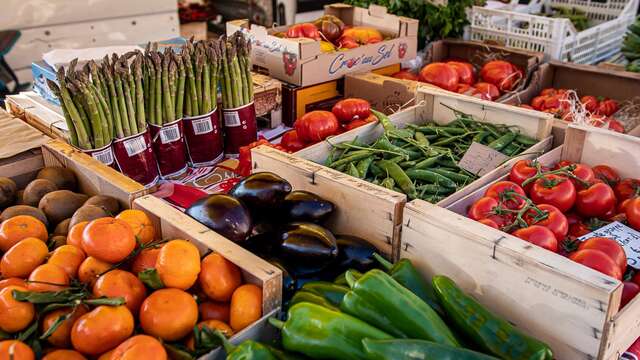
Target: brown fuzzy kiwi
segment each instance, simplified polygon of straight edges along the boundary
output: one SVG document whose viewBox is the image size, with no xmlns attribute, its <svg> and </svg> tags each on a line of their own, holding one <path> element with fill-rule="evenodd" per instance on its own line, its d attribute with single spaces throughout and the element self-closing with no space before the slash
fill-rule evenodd
<svg viewBox="0 0 640 360">
<path fill-rule="evenodd" d="M 114 216 L 118 214 L 120 210 L 120 205 L 117 199 L 113 197 L 104 195 L 96 195 L 91 197 L 85 202 L 83 206 L 89 205 L 93 205 L 98 206 L 104 209 L 110 216 Z"/>
<path fill-rule="evenodd" d="M 39 171 L 36 177 L 38 179 L 46 179 L 56 184 L 57 188 L 61 190 L 66 190 L 75 191 L 77 188 L 77 179 L 74 173 L 70 170 L 66 168 L 60 167 L 45 167 Z"/>
<path fill-rule="evenodd" d="M 56 184 L 46 179 L 35 179 L 28 184 L 24 190 L 23 197 L 23 204 L 31 206 L 38 206 L 39 203 L 42 197 L 48 193 L 58 190 Z"/>
<path fill-rule="evenodd" d="M 58 223 L 64 219 L 72 217 L 76 210 L 80 208 L 88 198 L 88 195 L 76 193 L 68 190 L 57 190 L 47 194 L 39 201 L 39 209 L 43 211 L 51 223 Z"/>
<path fill-rule="evenodd" d="M 91 221 L 96 219 L 110 216 L 103 208 L 95 205 L 87 205 L 85 204 L 77 210 L 73 215 L 69 224 L 69 228 L 73 228 L 77 224 L 84 221 Z"/>
<path fill-rule="evenodd" d="M 54 235 L 67 235 L 70 227 L 69 225 L 71 220 L 71 218 L 67 218 L 57 224 L 52 233 Z"/>
<path fill-rule="evenodd" d="M 43 222 L 48 227 L 49 222 L 44 212 L 37 208 L 31 206 L 23 205 L 15 205 L 5 209 L 0 216 L 0 222 L 4 221 L 10 218 L 20 215 L 27 215 L 32 216 L 38 219 Z"/>
<path fill-rule="evenodd" d="M 16 193 L 15 203 L 13 204 L 18 205 L 25 205 L 23 200 L 24 190 L 18 190 Z"/>
<path fill-rule="evenodd" d="M 48 243 L 50 250 L 52 250 L 61 246 L 66 245 L 66 236 L 64 235 L 53 235 L 48 239 Z"/>
<path fill-rule="evenodd" d="M 6 177 L 0 177 L 0 209 L 3 209 L 14 204 L 16 196 L 17 187 L 15 182 L 11 179 Z"/>
</svg>

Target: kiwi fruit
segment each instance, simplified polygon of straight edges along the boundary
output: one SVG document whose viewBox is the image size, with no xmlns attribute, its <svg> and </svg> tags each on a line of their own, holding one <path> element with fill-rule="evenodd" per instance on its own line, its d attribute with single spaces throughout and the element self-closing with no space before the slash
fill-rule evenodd
<svg viewBox="0 0 640 360">
<path fill-rule="evenodd" d="M 66 236 L 64 235 L 52 235 L 48 240 L 48 245 L 50 249 L 51 250 L 55 249 L 61 246 L 66 245 Z"/>
<path fill-rule="evenodd" d="M 25 205 L 23 200 L 24 190 L 19 190 L 16 192 L 16 196 L 14 204 L 17 205 Z"/>
<path fill-rule="evenodd" d="M 109 215 L 103 208 L 95 205 L 87 205 L 85 204 L 77 210 L 74 213 L 69 224 L 69 228 L 73 228 L 73 226 L 81 222 L 86 221 L 91 221 L 99 218 L 108 217 Z"/>
<path fill-rule="evenodd" d="M 0 216 L 0 222 L 4 221 L 13 217 L 20 215 L 27 215 L 32 216 L 36 218 L 48 226 L 49 222 L 44 212 L 37 208 L 31 206 L 23 205 L 15 205 L 5 209 Z"/>
<path fill-rule="evenodd" d="M 0 177 L 0 210 L 14 204 L 16 196 L 17 188 L 16 183 L 12 179 L 5 177 Z"/>
<path fill-rule="evenodd" d="M 120 205 L 117 199 L 113 197 L 104 195 L 96 195 L 91 197 L 85 202 L 83 206 L 90 205 L 94 205 L 103 208 L 110 216 L 114 216 L 119 213 L 120 209 Z"/>
<path fill-rule="evenodd" d="M 70 228 L 69 223 L 70 225 L 71 218 L 67 218 L 57 224 L 52 233 L 54 235 L 67 235 Z"/>
<path fill-rule="evenodd" d="M 39 202 L 38 208 L 43 211 L 51 223 L 58 223 L 65 219 L 72 217 L 75 212 L 81 207 L 88 198 L 88 195 L 76 193 L 68 190 L 58 190 L 46 194 Z"/>
<path fill-rule="evenodd" d="M 59 190 L 66 190 L 75 191 L 77 188 L 77 179 L 74 173 L 70 170 L 66 168 L 60 167 L 45 167 L 39 171 L 36 177 L 38 179 L 46 179 L 52 182 L 56 185 Z"/>
<path fill-rule="evenodd" d="M 35 179 L 27 185 L 24 190 L 23 197 L 23 204 L 31 206 L 38 206 L 39 203 L 42 197 L 48 193 L 58 190 L 56 184 L 46 179 Z"/>
</svg>

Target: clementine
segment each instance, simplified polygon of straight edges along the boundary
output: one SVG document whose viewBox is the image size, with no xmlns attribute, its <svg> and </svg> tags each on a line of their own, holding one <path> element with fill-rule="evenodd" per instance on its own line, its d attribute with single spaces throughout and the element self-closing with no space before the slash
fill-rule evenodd
<svg viewBox="0 0 640 360">
<path fill-rule="evenodd" d="M 28 237 L 20 241 L 11 247 L 2 257 L 0 261 L 0 271 L 4 278 L 17 277 L 26 279 L 33 270 L 44 262 L 48 254 L 48 249 L 46 244 L 38 238 Z"/>
<path fill-rule="evenodd" d="M 73 325 L 71 332 L 71 341 L 74 348 L 81 353 L 89 355 L 97 355 L 112 349 L 128 338 L 133 333 L 134 327 L 134 319 L 127 307 L 123 306 L 99 306 L 87 313 L 81 316 Z"/>
<path fill-rule="evenodd" d="M 103 273 L 112 268 L 112 264 L 105 262 L 94 257 L 89 256 L 81 263 L 78 269 L 78 280 L 83 283 L 90 284 L 92 288 L 99 276 Z"/>
<path fill-rule="evenodd" d="M 103 261 L 113 263 L 117 263 L 123 260 L 135 249 L 136 245 L 135 237 L 129 224 L 122 220 L 109 217 L 105 217 L 89 222 L 83 231 L 82 236 L 82 247 L 88 255 Z"/>
<path fill-rule="evenodd" d="M 113 353 L 115 349 L 110 350 L 100 355 L 96 360 L 111 360 L 111 356 Z"/>
<path fill-rule="evenodd" d="M 82 247 L 82 235 L 85 228 L 88 225 L 89 221 L 84 221 L 76 224 L 70 229 L 67 235 L 66 244 L 74 245 L 84 250 Z"/>
<path fill-rule="evenodd" d="M 58 349 L 53 351 L 46 354 L 41 360 L 87 360 L 82 354 L 78 352 L 73 350 L 62 349 Z"/>
<path fill-rule="evenodd" d="M 154 240 L 156 235 L 155 228 L 153 224 L 150 219 L 144 211 L 132 209 L 128 209 L 123 211 L 115 217 L 126 222 L 130 225 L 132 229 L 134 234 L 137 238 L 142 244 L 146 244 Z"/>
<path fill-rule="evenodd" d="M 198 276 L 199 283 L 202 289 L 208 297 L 216 301 L 220 301 L 225 302 L 230 300 L 233 293 L 242 283 L 242 278 L 240 270 L 237 266 L 226 259 L 219 254 L 211 253 L 202 260 L 201 266 L 201 270 Z"/>
<path fill-rule="evenodd" d="M 13 285 L 20 286 L 26 288 L 27 288 L 27 284 L 24 279 L 17 278 L 13 277 L 15 278 L 9 278 L 1 280 L 0 281 L 0 290 L 8 286 Z"/>
<path fill-rule="evenodd" d="M 162 281 L 165 286 L 185 290 L 189 288 L 196 282 L 200 269 L 200 257 L 198 249 L 191 243 L 185 240 L 172 240 L 165 244 L 160 251 L 156 263 L 156 269 Z"/>
<path fill-rule="evenodd" d="M 230 324 L 233 330 L 237 332 L 261 318 L 262 312 L 262 289 L 256 285 L 250 284 L 246 284 L 237 288 L 232 295 L 230 306 Z"/>
<path fill-rule="evenodd" d="M 163 346 L 159 341 L 152 337 L 147 335 L 136 335 L 126 340 L 113 350 L 110 360 L 167 360 L 167 355 Z"/>
<path fill-rule="evenodd" d="M 54 250 L 51 256 L 48 261 L 49 264 L 57 265 L 64 269 L 67 274 L 70 278 L 76 278 L 78 271 L 79 267 L 86 257 L 84 251 L 80 248 L 74 245 L 64 245 Z"/>
<path fill-rule="evenodd" d="M 39 220 L 34 217 L 26 215 L 19 215 L 3 221 L 0 225 L 0 250 L 5 252 L 21 240 L 30 237 L 35 237 L 45 242 L 48 238 L 48 233 L 45 225 Z"/>
<path fill-rule="evenodd" d="M 160 252 L 161 248 L 150 248 L 142 250 L 133 260 L 131 264 L 131 270 L 135 275 L 146 269 L 151 269 L 155 268 L 158 256 Z"/>
<path fill-rule="evenodd" d="M 68 276 L 64 269 L 57 265 L 48 263 L 45 263 L 35 268 L 28 277 L 28 290 L 37 292 L 56 291 L 64 290 L 68 286 L 70 281 Z"/>
<path fill-rule="evenodd" d="M 218 330 L 224 334 L 229 339 L 234 333 L 230 326 L 222 321 L 214 320 L 206 320 L 197 324 L 197 327 L 200 329 L 207 327 L 212 330 Z M 187 348 L 193 351 L 195 348 L 195 340 L 193 334 L 189 338 L 186 343 Z"/>
<path fill-rule="evenodd" d="M 18 340 L 5 340 L 0 342 L 0 360 L 35 360 L 35 355 L 33 351 L 29 346 L 22 342 Z"/>
<path fill-rule="evenodd" d="M 200 319 L 205 320 L 213 319 L 214 320 L 218 320 L 227 323 L 229 322 L 229 315 L 230 309 L 228 303 L 213 302 L 209 301 L 206 301 L 199 304 L 199 309 Z"/>
<path fill-rule="evenodd" d="M 0 329 L 9 333 L 14 333 L 24 329 L 31 323 L 35 316 L 35 308 L 33 304 L 29 302 L 22 302 L 14 299 L 12 292 L 13 290 L 26 291 L 28 289 L 18 286 L 12 285 L 0 290 Z"/>
<path fill-rule="evenodd" d="M 164 288 L 154 292 L 144 300 L 140 309 L 140 323 L 143 329 L 146 333 L 155 337 L 159 337 L 167 341 L 174 341 L 185 337 L 193 328 L 197 321 L 198 315 L 197 303 L 192 296 L 183 290 L 172 288 Z"/>
<path fill-rule="evenodd" d="M 68 348 L 71 344 L 70 338 L 72 326 L 80 317 L 88 312 L 87 306 L 82 305 L 74 308 L 73 307 L 69 307 L 57 309 L 50 312 L 45 315 L 41 325 L 41 330 L 43 334 L 50 329 L 59 317 L 70 315 L 66 320 L 64 320 L 46 340 L 52 345 L 61 348 Z"/>
<path fill-rule="evenodd" d="M 100 276 L 93 286 L 93 295 L 96 297 L 106 296 L 107 297 L 124 297 L 127 308 L 134 314 L 137 314 L 141 304 L 146 296 L 146 289 L 144 285 L 136 276 L 129 272 L 124 270 L 114 269 Z"/>
</svg>

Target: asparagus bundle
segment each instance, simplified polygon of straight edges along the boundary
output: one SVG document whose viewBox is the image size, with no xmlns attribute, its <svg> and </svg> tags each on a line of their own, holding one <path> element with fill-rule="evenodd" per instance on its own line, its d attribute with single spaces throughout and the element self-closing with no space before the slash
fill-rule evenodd
<svg viewBox="0 0 640 360">
<path fill-rule="evenodd" d="M 251 45 L 240 32 L 237 32 L 228 39 L 222 39 L 218 43 L 218 50 L 221 56 L 221 65 L 222 70 L 221 79 L 222 99 L 223 107 L 227 109 L 240 107 L 248 104 L 253 101 L 253 83 L 251 73 L 251 61 L 250 57 Z"/>
</svg>

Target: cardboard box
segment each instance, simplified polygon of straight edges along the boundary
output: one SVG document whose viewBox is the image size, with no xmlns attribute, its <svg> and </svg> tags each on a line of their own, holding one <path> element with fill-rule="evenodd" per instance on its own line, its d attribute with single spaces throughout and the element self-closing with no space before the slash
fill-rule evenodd
<svg viewBox="0 0 640 360">
<path fill-rule="evenodd" d="M 187 39 L 194 37 L 194 40 L 198 41 L 199 40 L 207 40 L 207 21 L 199 21 L 197 22 L 192 22 L 188 23 L 180 24 L 180 36 Z"/>
<path fill-rule="evenodd" d="M 262 26 L 251 24 L 246 20 L 237 20 L 228 22 L 226 27 L 228 36 L 240 30 L 249 35 L 253 42 L 252 55 L 253 65 L 267 69 L 270 76 L 298 86 L 306 86 L 325 82 L 341 78 L 348 73 L 369 71 L 414 58 L 417 51 L 418 20 L 411 19 L 388 14 L 385 7 L 373 5 L 366 9 L 343 4 L 333 4 L 325 7 L 325 14 L 335 15 L 351 26 L 369 26 L 380 30 L 388 39 L 378 43 L 361 46 L 354 49 L 325 53 L 320 50 L 320 41 L 302 38 L 292 39 L 277 37 L 275 33 L 287 31 L 288 26 L 277 27 L 268 29 Z"/>
<path fill-rule="evenodd" d="M 374 73 L 365 73 L 363 74 L 346 74 L 344 82 L 344 94 L 345 98 L 354 97 L 362 98 L 368 100 L 373 108 L 386 114 L 394 113 L 408 107 L 415 105 L 415 100 L 417 88 L 423 86 L 436 87 L 431 85 L 409 80 L 399 79 Z"/>
<path fill-rule="evenodd" d="M 611 98 L 621 102 L 632 99 L 640 94 L 640 74 L 628 72 L 614 71 L 591 65 L 574 64 L 552 61 L 546 64 L 542 64 L 537 71 L 533 74 L 530 86 L 520 91 L 505 103 L 514 105 L 529 104 L 534 97 L 538 96 L 544 88 L 561 88 L 575 90 L 580 97 L 588 95 Z M 555 147 L 564 142 L 564 133 L 568 123 L 559 119 L 555 119 L 553 128 L 554 142 Z M 640 135 L 640 126 L 633 128 L 629 133 L 635 135 Z"/>
</svg>

